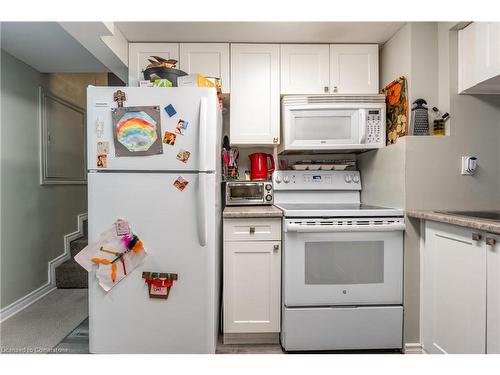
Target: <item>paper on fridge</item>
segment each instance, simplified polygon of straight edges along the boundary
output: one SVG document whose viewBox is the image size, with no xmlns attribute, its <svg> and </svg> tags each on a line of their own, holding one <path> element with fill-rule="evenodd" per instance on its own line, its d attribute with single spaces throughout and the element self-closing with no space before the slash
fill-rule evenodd
<svg viewBox="0 0 500 375">
<path fill-rule="evenodd" d="M 138 236 L 134 234 L 127 221 L 119 218 L 109 229 L 102 233 L 94 243 L 90 244 L 82 250 L 75 256 L 75 260 L 90 273 L 97 265 L 96 275 L 100 286 L 106 291 L 108 291 L 129 274 L 140 264 L 147 255 L 142 242 Z"/>
</svg>

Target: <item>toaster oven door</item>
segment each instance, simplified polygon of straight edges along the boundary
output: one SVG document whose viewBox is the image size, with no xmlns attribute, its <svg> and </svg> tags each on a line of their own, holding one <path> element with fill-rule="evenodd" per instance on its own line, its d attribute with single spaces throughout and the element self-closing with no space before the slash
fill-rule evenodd
<svg viewBox="0 0 500 375">
<path fill-rule="evenodd" d="M 265 194 L 264 189 L 264 185 L 261 183 L 228 183 L 226 186 L 226 205 L 249 205 L 264 204 L 264 196 Z"/>
</svg>

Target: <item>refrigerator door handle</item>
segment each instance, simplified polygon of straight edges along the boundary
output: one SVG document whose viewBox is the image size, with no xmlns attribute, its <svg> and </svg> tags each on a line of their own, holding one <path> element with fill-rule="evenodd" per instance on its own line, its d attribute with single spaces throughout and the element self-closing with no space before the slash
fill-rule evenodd
<svg viewBox="0 0 500 375">
<path fill-rule="evenodd" d="M 200 246 L 205 247 L 207 243 L 207 220 L 206 215 L 207 211 L 206 206 L 206 202 L 207 200 L 205 195 L 206 189 L 206 183 L 207 173 L 198 173 L 199 182 L 198 191 L 198 203 L 197 201 L 198 209 L 197 222 L 199 242 Z"/>
<path fill-rule="evenodd" d="M 200 103 L 200 110 L 199 117 L 200 115 L 199 124 L 199 144 L 198 153 L 199 151 L 198 160 L 198 170 L 204 172 L 202 171 L 206 171 L 206 165 L 205 163 L 207 158 L 206 155 L 207 130 L 207 107 L 208 105 L 206 97 L 202 97 Z"/>
</svg>

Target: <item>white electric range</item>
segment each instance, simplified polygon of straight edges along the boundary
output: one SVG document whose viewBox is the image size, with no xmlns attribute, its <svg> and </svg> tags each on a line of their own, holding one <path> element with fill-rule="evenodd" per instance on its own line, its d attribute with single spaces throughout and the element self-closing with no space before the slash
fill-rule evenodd
<svg viewBox="0 0 500 375">
<path fill-rule="evenodd" d="M 365 205 L 360 202 L 361 183 L 359 171 L 276 171 L 273 175 L 275 205 L 283 210 L 282 324 L 281 343 L 286 351 L 381 349 L 402 349 L 403 301 L 403 253 L 404 213 L 401 209 L 387 208 Z"/>
</svg>

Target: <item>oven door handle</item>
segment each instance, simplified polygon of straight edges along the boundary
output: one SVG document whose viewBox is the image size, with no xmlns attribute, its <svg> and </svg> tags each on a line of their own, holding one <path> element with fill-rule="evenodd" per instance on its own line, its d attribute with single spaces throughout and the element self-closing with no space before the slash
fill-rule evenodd
<svg viewBox="0 0 500 375">
<path fill-rule="evenodd" d="M 396 231 L 400 231 L 405 229 L 405 224 L 401 223 L 395 223 L 375 225 L 313 225 L 293 223 L 287 223 L 285 226 L 285 231 L 288 232 L 315 233 L 342 232 L 377 232 Z"/>
</svg>

